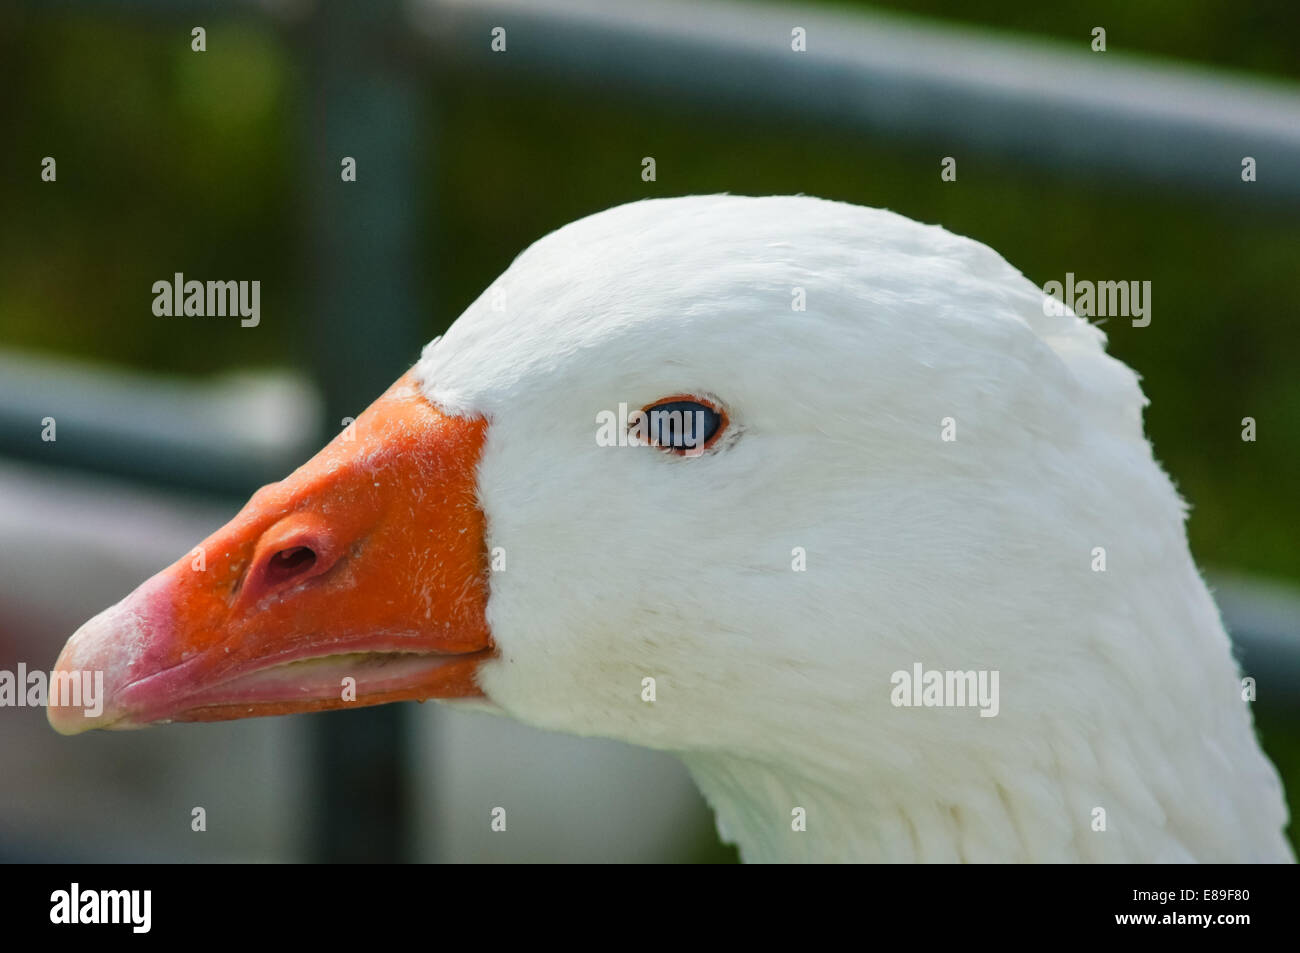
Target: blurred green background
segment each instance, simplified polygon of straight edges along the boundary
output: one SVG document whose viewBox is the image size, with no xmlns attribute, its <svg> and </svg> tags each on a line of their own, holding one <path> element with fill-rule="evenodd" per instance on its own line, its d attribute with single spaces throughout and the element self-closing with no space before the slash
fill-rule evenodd
<svg viewBox="0 0 1300 953">
<path fill-rule="evenodd" d="M 424 139 L 411 145 L 427 157 L 427 248 L 420 275 L 426 338 L 441 332 L 525 246 L 565 221 L 645 196 L 726 191 L 753 194 L 801 192 L 891 209 L 988 243 L 1038 284 L 1072 271 L 1080 277 L 1151 280 L 1153 324 L 1140 330 L 1119 319 L 1106 323 L 1111 352 L 1141 373 L 1150 403 L 1145 422 L 1158 456 L 1193 507 L 1188 533 L 1200 564 L 1300 583 L 1300 499 L 1295 490 L 1300 437 L 1299 302 L 1300 218 L 1294 208 L 1128 184 L 1114 178 L 1063 177 L 1001 159 L 962 156 L 957 184 L 941 183 L 934 143 L 882 141 L 809 124 L 736 119 L 700 109 L 632 102 L 601 90 L 442 74 L 433 64 L 428 75 Z M 295 36 L 254 18 L 208 19 L 208 56 L 189 52 L 188 25 L 86 11 L 7 12 L 0 21 L 0 56 L 8 92 L 0 101 L 0 345 L 154 371 L 196 376 L 234 367 L 298 365 L 312 329 L 301 170 L 316 160 L 337 167 L 337 156 L 318 154 L 301 111 L 305 78 Z M 1085 46 L 1092 26 L 1105 26 L 1111 52 L 1153 54 L 1281 79 L 1300 79 L 1300 5 L 1292 2 L 1105 2 L 1040 6 L 971 0 L 895 0 L 870 7 L 1056 38 Z M 189 321 L 184 337 L 149 311 L 151 283 L 175 270 L 198 276 L 261 276 L 263 319 L 255 334 L 230 321 Z M 1293 713 L 1270 705 L 1265 692 L 1256 708 L 1262 737 L 1289 789 L 1293 816 L 1300 805 L 1300 737 Z M 58 157 L 58 187 L 41 184 L 38 162 L 45 154 Z M 641 181 L 640 158 L 657 157 L 658 181 Z M 1258 419 L 1257 442 L 1239 439 L 1244 416 Z M 383 171 L 363 163 L 357 188 L 364 191 Z"/>
</svg>

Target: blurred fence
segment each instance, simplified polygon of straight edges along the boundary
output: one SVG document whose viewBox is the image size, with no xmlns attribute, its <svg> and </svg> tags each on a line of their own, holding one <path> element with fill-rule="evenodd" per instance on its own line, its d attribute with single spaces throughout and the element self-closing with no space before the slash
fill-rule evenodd
<svg viewBox="0 0 1300 953">
<path fill-rule="evenodd" d="M 623 90 L 641 99 L 736 112 L 777 125 L 805 118 L 882 137 L 923 138 L 987 155 L 1011 157 L 1059 171 L 1094 173 L 1267 201 L 1300 202 L 1300 95 L 1295 88 L 1188 66 L 1161 64 L 1116 52 L 1092 53 L 1087 34 L 1071 45 L 895 17 L 798 5 L 684 0 L 648 3 L 599 0 L 428 0 L 413 5 L 433 56 L 459 70 L 516 71 L 519 76 Z M 1240 174 L 1243 155 L 1253 156 L 1263 173 L 1245 189 Z M 495 26 L 507 30 L 507 53 L 492 53 L 488 43 Z M 792 51 L 792 30 L 804 29 L 807 52 Z"/>
<path fill-rule="evenodd" d="M 223 17 L 255 18 L 287 33 L 306 68 L 313 152 L 297 162 L 311 215 L 309 255 L 314 305 L 309 341 L 315 386 L 284 378 L 225 385 L 151 381 L 138 376 L 0 359 L 0 454 L 233 496 L 286 473 L 346 415 L 355 415 L 410 362 L 421 342 L 414 268 L 437 223 L 418 221 L 424 164 L 433 160 L 438 135 L 419 119 L 431 72 L 469 82 L 489 73 L 503 81 L 611 89 L 692 109 L 728 111 L 777 125 L 801 118 L 880 137 L 931 141 L 993 157 L 1010 157 L 1064 173 L 1146 180 L 1155 186 L 1276 204 L 1300 203 L 1300 96 L 1291 87 L 1089 51 L 1087 36 L 1070 46 L 874 15 L 743 3 L 483 0 L 217 2 L 213 0 L 57 0 L 28 4 L 36 15 L 69 8 L 195 26 Z M 320 715 L 315 721 L 318 789 L 326 804 L 317 821 L 316 860 L 403 859 L 411 820 L 399 784 L 408 754 L 399 707 Z M 1282 590 L 1263 593 L 1251 581 L 1226 579 L 1217 594 L 1247 670 L 1291 673 L 1271 682 L 1300 708 L 1300 602 Z M 382 228 L 354 229 L 360 212 L 316 155 L 344 155 L 359 141 L 387 171 L 364 212 Z M 61 435 L 79 434 L 53 451 L 39 439 L 43 416 L 57 416 Z M 1256 158 L 1259 178 L 1244 191 L 1240 173 L 1244 155 Z M 367 315 L 364 359 L 355 345 L 357 314 Z M 790 47 L 794 28 L 806 32 L 806 53 Z M 496 28 L 505 30 L 506 52 L 490 48 Z"/>
</svg>

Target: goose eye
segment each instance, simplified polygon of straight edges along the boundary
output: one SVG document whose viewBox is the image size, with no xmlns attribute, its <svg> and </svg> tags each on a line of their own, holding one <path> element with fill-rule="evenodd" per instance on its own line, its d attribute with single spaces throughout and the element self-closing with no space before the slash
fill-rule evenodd
<svg viewBox="0 0 1300 953">
<path fill-rule="evenodd" d="M 696 397 L 676 396 L 662 399 L 644 408 L 644 428 L 650 444 L 680 455 L 690 456 L 697 455 L 712 446 L 725 430 L 727 419 L 725 412 L 720 407 Z"/>
</svg>

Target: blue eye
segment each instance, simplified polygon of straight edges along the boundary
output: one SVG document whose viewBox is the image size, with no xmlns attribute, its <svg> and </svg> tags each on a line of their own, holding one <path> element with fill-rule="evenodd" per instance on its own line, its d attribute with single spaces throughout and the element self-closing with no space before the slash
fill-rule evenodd
<svg viewBox="0 0 1300 953">
<path fill-rule="evenodd" d="M 727 416 L 721 408 L 695 397 L 687 396 L 675 396 L 662 399 L 644 408 L 649 439 L 653 445 L 680 455 L 692 456 L 701 453 L 716 442 L 726 428 Z"/>
</svg>

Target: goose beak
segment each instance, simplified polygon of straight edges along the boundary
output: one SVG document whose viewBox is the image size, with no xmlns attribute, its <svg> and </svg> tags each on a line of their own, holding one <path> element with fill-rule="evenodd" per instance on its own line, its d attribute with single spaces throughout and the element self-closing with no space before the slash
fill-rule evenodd
<svg viewBox="0 0 1300 953">
<path fill-rule="evenodd" d="M 229 524 L 75 632 L 59 656 L 50 685 L 48 717 L 56 731 L 72 735 L 93 728 L 132 728 L 160 722 L 219 720 L 380 704 L 392 701 L 477 696 L 476 666 L 493 651 L 486 620 L 487 570 L 483 515 L 477 504 L 475 473 L 486 429 L 484 420 L 444 415 L 426 400 L 409 372 L 315 457 L 283 481 L 260 489 Z"/>
</svg>

